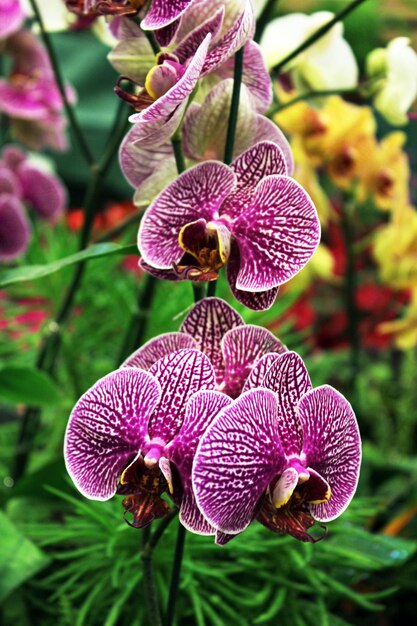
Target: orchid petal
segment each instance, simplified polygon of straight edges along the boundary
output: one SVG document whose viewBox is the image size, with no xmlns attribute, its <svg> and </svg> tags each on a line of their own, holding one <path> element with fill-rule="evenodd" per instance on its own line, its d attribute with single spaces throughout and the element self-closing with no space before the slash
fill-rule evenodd
<svg viewBox="0 0 417 626">
<path fill-rule="evenodd" d="M 232 329 L 245 324 L 240 315 L 229 305 L 224 301 L 218 298 L 206 298 L 195 304 L 184 320 L 180 328 L 181 332 L 192 336 L 194 340 L 197 344 L 197 348 L 206 354 L 210 360 L 215 371 L 217 384 L 221 382 L 224 376 L 224 359 L 221 346 L 221 342 L 226 333 Z"/>
<path fill-rule="evenodd" d="M 28 245 L 31 231 L 30 224 L 28 220 L 23 206 L 21 202 L 18 198 L 7 193 L 0 195 L 0 262 L 5 261 L 10 261 L 18 257 L 24 253 Z"/>
<path fill-rule="evenodd" d="M 221 210 L 221 215 L 227 215 L 233 219 L 243 214 L 251 206 L 257 186 L 265 177 L 274 174 L 287 174 L 286 162 L 283 154 L 279 147 L 274 143 L 265 141 L 251 147 L 235 159 L 231 165 L 232 170 L 235 172 L 237 179 L 237 185 L 233 193 L 231 193 L 223 204 Z"/>
<path fill-rule="evenodd" d="M 137 369 L 127 368 L 114 371 L 96 382 L 79 400 L 71 413 L 66 432 L 64 453 L 67 470 L 78 489 L 85 497 L 97 500 L 107 500 L 116 493 L 118 481 L 124 469 L 137 455 L 143 444 L 149 418 L 157 403 L 161 393 L 159 384 L 151 374 Z"/>
<path fill-rule="evenodd" d="M 252 325 L 242 325 L 227 332 L 221 341 L 225 364 L 224 380 L 222 386 L 222 391 L 234 398 L 238 396 L 242 390 L 243 385 L 252 369 L 261 357 L 270 352 L 275 352 L 279 353 L 284 351 L 284 347 L 281 343 L 271 332 L 264 328 Z"/>
<path fill-rule="evenodd" d="M 306 458 L 306 464 L 318 472 L 323 479 L 329 483 L 331 491 L 331 496 L 329 501 L 322 504 L 314 504 L 310 506 L 313 517 L 320 521 L 330 521 L 339 516 L 347 507 L 355 493 L 358 481 L 361 457 L 361 446 L 360 435 L 355 415 L 349 402 L 331 386 L 325 385 L 310 391 L 301 398 L 298 408 L 298 414 L 304 430 L 304 443 L 303 448 Z"/>
<path fill-rule="evenodd" d="M 20 181 L 16 175 L 8 166 L 3 164 L 4 162 L 0 162 L 0 194 L 9 194 L 17 198 L 22 199 L 22 190 Z"/>
<path fill-rule="evenodd" d="M 178 241 L 179 232 L 187 224 L 202 218 L 208 221 L 212 220 L 216 212 L 224 199 L 228 195 L 235 185 L 235 175 L 229 167 L 221 163 L 213 162 L 208 162 L 196 166 L 182 174 L 161 193 L 145 213 L 141 222 L 138 235 L 138 246 L 145 262 L 159 269 L 171 269 L 180 259 L 183 253 Z"/>
<path fill-rule="evenodd" d="M 303 542 L 313 542 L 318 541 L 308 534 L 307 530 L 314 525 L 315 521 L 309 510 L 309 506 L 305 503 L 301 505 L 296 501 L 290 498 L 289 502 L 285 505 L 277 509 L 273 505 L 268 496 L 262 500 L 262 505 L 256 518 L 260 523 L 273 532 L 281 534 L 288 534 Z"/>
<path fill-rule="evenodd" d="M 141 85 L 145 84 L 145 80 L 148 73 L 155 64 L 155 55 L 148 40 L 142 31 L 133 20 L 126 18 L 122 18 L 123 22 L 123 28 L 118 29 L 115 36 L 120 40 L 107 56 L 108 60 L 118 73 L 125 76 Z"/>
<path fill-rule="evenodd" d="M 264 355 L 260 358 L 250 372 L 247 378 L 243 387 L 242 392 L 244 392 L 254 388 L 263 386 L 263 381 L 266 373 L 269 369 L 279 358 L 281 354 L 272 352 Z M 285 346 L 282 346 L 284 352 L 286 350 Z"/>
<path fill-rule="evenodd" d="M 29 201 L 32 206 L 40 217 L 45 220 L 54 221 L 62 214 L 65 208 L 67 197 L 67 192 L 60 180 L 51 174 L 42 171 L 35 167 L 31 166 L 28 162 L 23 162 L 18 169 L 18 174 L 23 190 L 25 200 Z"/>
<path fill-rule="evenodd" d="M 198 534 L 214 534 L 214 529 L 205 519 L 197 507 L 192 487 L 191 473 L 193 461 L 198 444 L 203 434 L 221 410 L 230 404 L 231 400 L 226 395 L 213 391 L 199 391 L 192 396 L 187 406 L 186 413 L 181 430 L 172 441 L 169 447 L 170 451 L 170 458 L 177 468 L 180 474 L 183 490 L 183 496 L 180 509 L 180 521 L 187 529 Z"/>
<path fill-rule="evenodd" d="M 279 431 L 283 447 L 287 456 L 297 455 L 301 452 L 303 445 L 303 428 L 297 413 L 299 401 L 312 387 L 308 373 L 300 356 L 294 352 L 288 351 L 280 356 L 269 369 L 262 382 L 262 386 L 276 392 L 278 400 L 278 411 Z"/>
<path fill-rule="evenodd" d="M 298 483 L 299 477 L 298 471 L 294 467 L 289 467 L 283 472 L 274 487 L 272 495 L 272 502 L 275 508 L 279 508 L 285 505 L 291 497 Z"/>
<path fill-rule="evenodd" d="M 2 5 L 0 11 L 1 15 L 0 26 L 0 40 L 5 39 L 18 30 L 22 25 L 28 13 L 24 9 L 20 0 L 2 0 Z"/>
<path fill-rule="evenodd" d="M 231 252 L 227 266 L 227 279 L 232 292 L 237 301 L 252 310 L 266 310 L 272 307 L 278 293 L 278 287 L 263 291 L 254 293 L 238 289 L 237 290 L 236 283 L 240 265 L 240 254 L 236 243 L 232 241 Z"/>
<path fill-rule="evenodd" d="M 289 143 L 283 132 L 281 130 L 276 124 L 264 116 L 259 114 L 257 117 L 256 133 L 254 143 L 257 143 L 265 141 L 269 141 L 275 143 L 282 151 L 285 161 L 287 169 L 287 173 L 290 177 L 293 175 L 295 166 L 292 151 Z"/>
<path fill-rule="evenodd" d="M 148 431 L 151 438 L 158 438 L 166 443 L 170 442 L 179 431 L 184 420 L 187 401 L 196 392 L 200 390 L 211 389 L 215 388 L 215 378 L 213 369 L 208 358 L 198 350 L 186 349 L 174 352 L 156 362 L 149 371 L 158 381 L 162 389 L 160 402 L 154 411 L 150 420 Z"/>
<path fill-rule="evenodd" d="M 269 176 L 258 184 L 250 207 L 243 212 L 234 222 L 231 229 L 238 243 L 240 252 L 240 267 L 236 283 L 238 289 L 257 292 L 267 290 L 286 282 L 301 270 L 314 254 L 320 239 L 320 224 L 315 207 L 305 190 L 292 179 L 286 176 Z"/>
<path fill-rule="evenodd" d="M 197 503 L 202 513 L 215 528 L 226 533 L 237 534 L 246 528 L 254 518 L 259 500 L 272 478 L 283 468 L 284 457 L 275 420 L 277 408 L 274 394 L 268 390 L 256 389 L 245 393 L 222 411 L 203 436 L 197 449 L 193 469 L 193 482 Z"/>
<path fill-rule="evenodd" d="M 178 19 L 186 10 L 193 0 L 169 0 L 169 3 L 165 0 L 152 0 L 150 8 L 145 17 L 141 23 L 141 28 L 145 30 L 155 30 L 164 27 Z"/>
<path fill-rule="evenodd" d="M 208 19 L 201 23 L 186 36 L 175 49 L 175 54 L 182 63 L 193 57 L 199 46 L 207 35 L 210 34 L 213 41 L 219 35 L 223 21 L 225 12 L 224 5 L 207 18 Z"/>
<path fill-rule="evenodd" d="M 149 370 L 158 360 L 167 356 L 172 352 L 185 349 L 198 349 L 197 342 L 188 334 L 181 332 L 172 332 L 159 335 L 151 339 L 141 347 L 130 355 L 122 364 L 121 367 L 134 367 L 145 370 Z"/>
</svg>

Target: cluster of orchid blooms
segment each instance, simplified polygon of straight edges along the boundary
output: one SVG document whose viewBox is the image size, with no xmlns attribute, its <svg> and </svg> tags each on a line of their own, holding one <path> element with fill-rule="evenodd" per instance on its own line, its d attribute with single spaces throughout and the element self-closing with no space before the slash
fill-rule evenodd
<svg viewBox="0 0 417 626">
<path fill-rule="evenodd" d="M 288 533 L 303 541 L 315 541 L 308 531 L 315 521 L 326 522 L 338 517 L 352 500 L 358 481 L 361 454 L 359 429 L 349 402 L 331 386 L 313 388 L 303 360 L 263 327 L 245 324 L 239 314 L 223 300 L 213 297 L 198 301 L 185 317 L 179 331 L 158 336 L 139 348 L 115 371 L 102 378 L 80 398 L 71 414 L 65 438 L 65 456 L 68 472 L 82 495 L 100 501 L 122 493 L 126 520 L 137 528 L 169 514 L 169 497 L 179 509 L 181 523 L 192 532 L 215 536 L 217 544 L 225 544 L 255 519 L 276 533 Z M 137 204 L 151 202 L 141 221 L 138 240 L 142 268 L 158 278 L 202 282 L 215 281 L 224 265 L 234 298 L 253 310 L 263 310 L 273 306 L 279 287 L 300 271 L 314 254 L 320 238 L 320 226 L 315 207 L 305 190 L 292 178 L 293 162 L 290 148 L 282 132 L 263 115 L 272 99 L 271 82 L 259 46 L 252 40 L 255 22 L 250 0 L 237 2 L 196 0 L 153 0 L 147 12 L 143 1 L 71 0 L 65 4 L 78 15 L 92 19 L 103 14 L 111 15 L 110 30 L 117 43 L 108 57 L 123 78 L 137 86 L 134 91 L 124 91 L 121 79 L 115 91 L 136 109 L 130 120 L 133 124 L 120 149 L 120 162 L 127 179 L 135 187 Z M 243 73 L 233 162 L 224 164 L 223 157 L 233 82 L 234 54 L 244 46 Z M 181 138 L 187 163 L 191 167 L 178 176 L 171 138 Z"/>
</svg>

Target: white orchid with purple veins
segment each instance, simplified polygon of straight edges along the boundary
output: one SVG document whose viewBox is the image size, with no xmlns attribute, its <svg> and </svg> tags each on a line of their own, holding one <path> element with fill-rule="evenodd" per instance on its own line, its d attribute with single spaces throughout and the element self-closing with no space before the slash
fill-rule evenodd
<svg viewBox="0 0 417 626">
<path fill-rule="evenodd" d="M 234 296 L 251 309 L 260 310 L 269 308 L 275 300 L 279 286 L 290 279 L 302 269 L 314 254 L 320 239 L 320 224 L 314 204 L 303 188 L 288 175 L 289 164 L 280 148 L 275 144 L 265 141 L 257 144 L 236 158 L 230 166 L 214 161 L 205 162 L 183 173 L 160 194 L 144 214 L 138 234 L 138 244 L 144 268 L 159 277 L 174 280 L 210 281 L 217 279 L 219 269 L 227 264 L 227 277 Z"/>
<path fill-rule="evenodd" d="M 255 518 L 274 532 L 290 534 L 303 541 L 315 541 L 307 531 L 316 520 L 322 522 L 333 520 L 345 510 L 354 495 L 358 482 L 361 454 L 360 436 L 356 419 L 350 404 L 339 392 L 327 385 L 313 389 L 302 359 L 294 351 L 277 356 L 261 382 L 261 387 L 247 391 L 221 412 L 205 433 L 198 447 L 193 466 L 193 483 L 198 506 L 205 517 L 218 531 L 217 543 L 225 543 L 233 535 L 241 533 Z"/>
</svg>

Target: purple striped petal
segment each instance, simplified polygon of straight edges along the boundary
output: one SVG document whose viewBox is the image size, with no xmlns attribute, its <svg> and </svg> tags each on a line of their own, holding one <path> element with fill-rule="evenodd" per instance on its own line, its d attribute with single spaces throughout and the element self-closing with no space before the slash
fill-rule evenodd
<svg viewBox="0 0 417 626">
<path fill-rule="evenodd" d="M 211 34 L 212 41 L 214 41 L 220 32 L 224 17 L 225 11 L 224 5 L 216 10 L 209 18 L 200 24 L 187 35 L 175 49 L 175 54 L 182 64 L 185 62 L 195 54 L 199 46 L 208 34 Z"/>
<path fill-rule="evenodd" d="M 143 147 L 137 138 L 138 134 L 138 125 L 134 125 L 131 130 L 127 133 L 120 147 L 119 154 L 119 158 L 120 166 L 124 175 L 130 184 L 135 188 L 139 188 L 152 177 L 155 180 L 160 181 L 161 187 L 159 183 L 154 185 L 156 192 L 154 198 L 170 181 L 175 179 L 177 171 L 171 142 L 167 142 L 162 145 Z M 163 175 L 160 174 L 163 169 Z"/>
<path fill-rule="evenodd" d="M 42 171 L 35 167 L 31 166 L 28 162 L 23 162 L 18 169 L 18 175 L 23 189 L 24 199 L 30 203 L 40 218 L 51 221 L 55 221 L 64 211 L 67 199 L 67 195 L 66 190 L 60 180 L 51 174 Z"/>
<path fill-rule="evenodd" d="M 188 99 L 195 87 L 200 76 L 202 67 L 205 59 L 211 38 L 209 33 L 199 47 L 183 75 L 174 86 L 147 108 L 139 113 L 133 114 L 129 119 L 131 122 L 140 124 L 141 142 L 147 141 L 148 145 L 156 145 L 157 141 L 161 144 L 168 139 L 176 129 L 181 119 Z M 178 111 L 181 111 L 181 116 L 178 118 Z M 175 126 L 173 123 L 173 117 L 175 120 Z"/>
<path fill-rule="evenodd" d="M 181 332 L 173 332 L 160 335 L 150 340 L 132 354 L 122 363 L 121 367 L 134 367 L 145 370 L 149 370 L 157 361 L 167 356 L 172 352 L 185 349 L 198 349 L 197 342 L 188 334 Z"/>
<path fill-rule="evenodd" d="M 273 353 L 268 353 L 261 357 L 250 372 L 247 378 L 243 387 L 242 392 L 244 392 L 254 388 L 263 386 L 263 380 L 266 374 L 269 369 L 279 358 L 281 354 Z M 284 351 L 288 349 L 284 346 L 282 346 L 283 350 Z"/>
<path fill-rule="evenodd" d="M 254 201 L 255 193 L 258 184 L 267 176 L 274 174 L 286 174 L 287 170 L 286 161 L 282 152 L 278 146 L 271 142 L 262 142 L 251 147 L 233 161 L 231 168 L 235 172 L 237 179 L 237 185 L 233 193 L 231 193 L 223 204 L 221 210 L 221 214 L 234 218 L 244 214 L 247 209 L 250 209 Z"/>
<path fill-rule="evenodd" d="M 193 468 L 193 482 L 197 503 L 202 513 L 215 528 L 225 533 L 235 534 L 244 530 L 254 518 L 259 501 L 273 477 L 283 469 L 285 459 L 280 442 L 276 421 L 276 413 L 277 409 L 275 395 L 268 390 L 259 389 L 247 392 L 223 410 L 204 435 L 197 450 Z"/>
<path fill-rule="evenodd" d="M 224 375 L 224 359 L 221 346 L 221 342 L 226 333 L 232 329 L 245 324 L 240 315 L 229 305 L 224 301 L 218 298 L 205 298 L 193 306 L 180 327 L 180 331 L 189 335 L 195 340 L 198 349 L 205 353 L 208 357 L 214 369 L 217 383 L 222 383 Z"/>
<path fill-rule="evenodd" d="M 262 115 L 257 115 L 257 123 L 255 139 L 253 143 L 268 141 L 275 143 L 282 151 L 286 164 L 288 176 L 292 176 L 294 172 L 294 159 L 290 145 L 284 134 L 278 126 L 270 120 Z"/>
<path fill-rule="evenodd" d="M 264 497 L 261 508 L 256 518 L 259 522 L 273 532 L 281 534 L 288 534 L 303 542 L 313 542 L 318 541 L 308 534 L 307 530 L 314 525 L 315 521 L 310 512 L 308 504 L 304 502 L 300 504 L 297 499 L 293 498 L 289 500 L 288 504 L 278 509 L 275 508 L 269 498 L 270 497 Z"/>
<path fill-rule="evenodd" d="M 225 367 L 224 380 L 220 390 L 234 398 L 238 396 L 241 392 L 244 384 L 250 372 L 262 356 L 266 354 L 275 352 L 280 353 L 284 351 L 284 347 L 281 343 L 271 332 L 264 328 L 252 325 L 245 325 L 233 329 L 227 332 L 223 338 L 222 343 L 222 350 L 224 355 Z"/>
<path fill-rule="evenodd" d="M 149 418 L 157 403 L 161 393 L 159 384 L 151 374 L 137 369 L 127 368 L 114 371 L 96 382 L 79 400 L 71 413 L 65 437 L 64 453 L 67 470 L 79 491 L 88 498 L 98 500 L 107 500 L 115 494 L 120 476 L 129 463 L 136 457 L 143 444 Z"/>
<path fill-rule="evenodd" d="M 155 55 L 148 40 L 141 29 L 132 19 L 126 18 L 115 18 L 120 21 L 118 27 L 113 33 L 116 38 L 120 40 L 113 48 L 107 56 L 108 60 L 120 75 L 128 77 L 140 85 L 144 85 L 148 73 L 155 64 Z"/>
<path fill-rule="evenodd" d="M 271 289 L 289 280 L 303 268 L 315 252 L 320 239 L 320 224 L 315 207 L 305 190 L 292 179 L 286 176 L 269 176 L 258 184 L 251 206 L 242 213 L 230 227 L 238 243 L 240 252 L 240 267 L 236 282 L 237 289 L 256 292 Z"/>
<path fill-rule="evenodd" d="M 330 521 L 339 516 L 347 507 L 355 493 L 358 481 L 361 458 L 361 443 L 359 430 L 355 415 L 349 402 L 338 392 L 330 386 L 326 385 L 312 390 L 302 397 L 299 403 L 298 412 L 304 431 L 304 443 L 303 450 L 306 456 L 306 464 L 319 473 L 321 477 L 329 483 L 331 490 L 331 496 L 329 501 L 322 504 L 315 504 L 310 506 L 313 517 L 320 521 Z"/>
<path fill-rule="evenodd" d="M 154 411 L 150 420 L 148 431 L 151 439 L 158 438 L 167 444 L 179 431 L 184 420 L 187 401 L 194 393 L 201 390 L 214 389 L 215 385 L 215 378 L 213 369 L 208 358 L 202 353 L 196 350 L 188 349 L 174 352 L 155 363 L 149 371 L 158 381 L 162 389 L 160 402 Z"/>
<path fill-rule="evenodd" d="M 282 473 L 273 490 L 271 499 L 275 508 L 279 508 L 285 505 L 291 497 L 298 483 L 299 477 L 298 471 L 294 467 L 289 467 Z"/>
<path fill-rule="evenodd" d="M 264 113 L 269 107 L 272 101 L 272 84 L 270 76 L 265 64 L 261 50 L 258 44 L 251 40 L 245 44 L 243 63 L 243 68 L 242 83 L 247 87 L 253 98 L 258 113 Z M 224 79 L 233 78 L 234 70 L 234 59 L 230 58 L 227 62 L 217 69 L 216 73 Z"/>
<path fill-rule="evenodd" d="M 214 534 L 214 529 L 204 518 L 197 506 L 192 486 L 191 474 L 193 461 L 197 447 L 202 436 L 208 427 L 221 410 L 230 404 L 231 400 L 226 395 L 213 391 L 200 391 L 193 395 L 188 403 L 184 422 L 180 431 L 169 446 L 170 458 L 177 468 L 181 478 L 183 493 L 180 510 L 180 521 L 187 529 L 200 534 Z"/>
<path fill-rule="evenodd" d="M 272 307 L 275 301 L 279 288 L 275 287 L 271 289 L 260 292 L 248 292 L 236 288 L 236 282 L 240 267 L 240 254 L 236 243 L 232 241 L 231 253 L 229 259 L 226 270 L 227 272 L 227 279 L 232 292 L 237 301 L 252 310 L 266 310 Z"/>
<path fill-rule="evenodd" d="M 178 242 L 178 237 L 181 230 L 186 224 L 202 218 L 208 221 L 212 220 L 216 212 L 224 199 L 228 195 L 235 185 L 235 175 L 229 167 L 221 163 L 213 162 L 208 162 L 196 166 L 182 174 L 162 192 L 145 213 L 140 226 L 138 236 L 138 246 L 145 262 L 159 269 L 172 269 L 173 265 L 179 262 L 183 252 Z"/>
<path fill-rule="evenodd" d="M 276 392 L 278 400 L 278 415 L 280 436 L 284 450 L 287 456 L 300 454 L 303 446 L 303 427 L 297 413 L 300 400 L 312 387 L 308 373 L 300 356 L 294 352 L 288 351 L 280 356 L 270 368 L 262 381 L 262 386 Z"/>
<path fill-rule="evenodd" d="M 0 262 L 5 261 L 10 261 L 15 259 L 24 253 L 28 245 L 31 231 L 30 225 L 23 206 L 19 199 L 9 194 L 2 194 L 0 197 Z"/>
<path fill-rule="evenodd" d="M 193 0 L 166 0 L 152 0 L 150 8 L 145 17 L 141 23 L 141 27 L 145 30 L 154 30 L 162 28 L 173 22 L 181 16 L 186 10 Z"/>
</svg>

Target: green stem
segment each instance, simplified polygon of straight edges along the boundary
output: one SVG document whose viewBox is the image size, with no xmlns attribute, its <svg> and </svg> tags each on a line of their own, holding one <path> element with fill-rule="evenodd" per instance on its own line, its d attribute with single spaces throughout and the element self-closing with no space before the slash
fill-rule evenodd
<svg viewBox="0 0 417 626">
<path fill-rule="evenodd" d="M 153 549 L 150 549 L 151 535 L 151 527 L 148 526 L 142 530 L 142 550 L 141 557 L 143 565 L 143 579 L 145 590 L 145 597 L 148 609 L 149 626 L 163 626 L 161 615 L 160 613 L 153 565 Z"/>
<path fill-rule="evenodd" d="M 268 0 L 256 21 L 256 29 L 254 39 L 255 42 L 259 43 L 261 39 L 266 26 L 270 22 L 277 4 L 277 0 Z"/>
<path fill-rule="evenodd" d="M 235 55 L 234 74 L 234 78 L 232 95 L 226 139 L 224 158 L 224 163 L 229 164 L 232 162 L 234 149 L 236 131 L 238 116 L 241 84 L 242 80 L 244 47 L 243 47 L 237 51 Z"/>
<path fill-rule="evenodd" d="M 35 16 L 40 28 L 42 39 L 47 50 L 49 58 L 55 77 L 58 88 L 62 98 L 67 117 L 72 129 L 74 136 L 87 163 L 90 167 L 94 165 L 95 160 L 76 117 L 74 110 L 67 97 L 65 85 L 55 51 L 49 34 L 45 28 L 41 14 L 38 8 L 36 0 L 29 0 Z"/>
<path fill-rule="evenodd" d="M 182 173 L 186 170 L 186 166 L 182 148 L 182 141 L 181 136 L 182 130 L 181 125 L 174 135 L 171 140 L 178 174 Z"/>
<path fill-rule="evenodd" d="M 218 280 L 213 280 L 215 281 L 210 281 L 208 284 L 207 293 L 207 297 L 214 297 L 216 293 L 217 281 Z"/>
<path fill-rule="evenodd" d="M 323 36 L 337 23 L 343 19 L 359 6 L 367 0 L 354 0 L 339 12 L 330 20 L 322 26 L 277 64 L 274 66 L 273 71 L 278 74 L 287 64 Z"/>
<path fill-rule="evenodd" d="M 173 566 L 171 576 L 171 581 L 164 626 L 172 626 L 174 620 L 177 597 L 180 579 L 186 534 L 186 528 L 179 522 L 175 552 Z"/>
<path fill-rule="evenodd" d="M 49 332 L 42 342 L 40 348 L 36 362 L 36 367 L 41 370 L 50 373 L 54 371 L 56 360 L 58 356 L 61 343 L 61 328 L 68 320 L 72 311 L 74 301 L 82 280 L 86 266 L 86 262 L 81 262 L 75 268 L 71 282 L 65 293 L 55 318 L 49 325 Z M 125 132 L 127 122 L 123 121 L 118 130 L 111 139 L 100 163 L 97 167 L 92 168 L 92 177 L 88 186 L 83 204 L 84 208 L 84 222 L 79 244 L 79 250 L 83 249 L 88 245 L 96 212 L 98 207 L 102 182 L 106 175 Z M 23 415 L 19 432 L 12 474 L 14 481 L 19 480 L 25 471 L 28 463 L 33 441 L 40 424 L 40 409 L 33 407 L 28 407 Z"/>
</svg>

